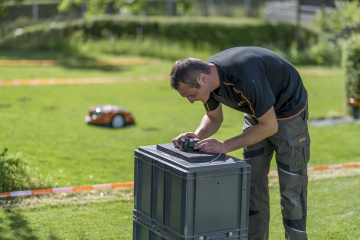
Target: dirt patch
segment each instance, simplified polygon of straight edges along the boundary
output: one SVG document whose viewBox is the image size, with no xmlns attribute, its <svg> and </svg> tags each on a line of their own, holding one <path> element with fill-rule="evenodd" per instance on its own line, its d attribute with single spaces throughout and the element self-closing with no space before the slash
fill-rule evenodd
<svg viewBox="0 0 360 240">
<path fill-rule="evenodd" d="M 328 119 L 314 120 L 310 120 L 309 123 L 314 126 L 318 127 L 325 126 L 335 125 L 349 123 L 353 123 L 357 120 L 352 117 L 345 117 L 341 118 L 332 118 Z"/>
<path fill-rule="evenodd" d="M 311 70 L 300 70 L 298 71 L 301 77 L 314 76 L 328 76 L 339 75 L 343 74 L 343 71 L 340 69 L 315 69 Z"/>
<path fill-rule="evenodd" d="M 102 190 L 90 191 L 79 192 L 69 193 L 64 193 L 47 195 L 33 196 L 28 196 L 12 198 L 8 198 L 0 199 L 0 208 L 4 209 L 5 208 L 25 207 L 29 207 L 39 205 L 56 205 L 60 203 L 62 204 L 73 203 L 94 202 L 114 200 L 115 199 L 128 202 L 133 202 L 133 188 L 119 189 L 107 189 L 106 191 Z"/>
<path fill-rule="evenodd" d="M 40 205 L 50 205 L 65 204 L 78 203 L 91 202 L 110 201 L 115 199 L 120 201 L 133 202 L 133 188 L 129 188 L 125 189 L 111 189 L 105 190 L 89 191 L 70 193 L 65 193 L 48 195 L 36 196 L 29 196 L 12 198 L 8 198 L 0 199 L 0 209 L 9 208 L 24 207 L 28 207 Z M 314 181 L 319 180 L 339 177 L 360 176 L 360 167 L 353 168 L 349 168 L 333 169 L 318 171 L 312 171 L 308 172 L 309 181 Z M 269 178 L 269 186 L 278 186 L 278 175 L 270 175 Z"/>
<path fill-rule="evenodd" d="M 308 174 L 309 181 L 313 181 L 325 179 L 341 177 L 358 176 L 356 175 L 360 176 L 360 167 L 356 167 L 352 168 L 347 168 L 331 169 L 316 171 L 309 171 Z M 270 186 L 274 186 L 279 184 L 278 177 L 277 175 L 273 175 L 269 176 L 269 184 Z"/>
</svg>

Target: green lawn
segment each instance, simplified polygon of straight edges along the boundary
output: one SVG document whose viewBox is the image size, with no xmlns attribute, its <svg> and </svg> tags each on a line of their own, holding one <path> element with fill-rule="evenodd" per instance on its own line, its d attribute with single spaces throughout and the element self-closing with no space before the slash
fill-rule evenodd
<svg viewBox="0 0 360 240">
<path fill-rule="evenodd" d="M 133 181 L 133 162 L 134 150 L 141 146 L 170 142 L 172 138 L 183 132 L 195 130 L 205 111 L 201 103 L 190 104 L 175 91 L 170 89 L 168 81 L 161 82 L 135 82 L 104 84 L 52 85 L 26 86 L 0 86 L 0 139 L 0 147 L 6 147 L 15 152 L 21 152 L 31 168 L 36 169 L 45 176 L 51 175 L 54 186 L 62 187 Z M 0 239 L 131 239 L 133 202 L 119 197 L 104 200 L 76 202 L 62 201 L 58 204 L 46 203 L 27 207 L 23 205 L 9 209 L 1 209 L 0 214 Z M 308 225 L 310 239 L 359 239 L 359 209 L 359 176 L 312 181 L 309 188 L 309 218 Z M 159 61 L 155 63 L 136 66 L 90 67 L 68 66 L 36 67 L 0 67 L 0 80 L 28 78 L 82 77 L 162 76 L 169 74 L 173 61 Z M 356 123 L 323 127 L 309 127 L 312 141 L 310 166 L 337 164 L 360 162 L 359 134 L 360 124 Z M 326 74 L 327 68 L 302 67 L 298 69 L 304 72 L 304 83 L 309 93 L 309 103 L 310 119 L 318 119 L 346 115 L 344 87 L 344 80 L 339 69 Z M 117 130 L 86 125 L 83 119 L 90 107 L 99 104 L 112 104 L 121 106 L 134 112 L 136 122 L 135 126 Z M 225 121 L 215 137 L 224 140 L 241 132 L 243 122 L 242 115 L 225 107 L 224 112 Z M 283 238 L 277 186 L 271 187 L 272 207 L 271 239 Z M 34 56 L 39 59 L 62 59 L 57 52 Z M 0 59 L 19 59 L 15 54 L 5 54 Z M 241 150 L 229 154 L 242 159 Z M 318 76 L 309 73 L 315 70 L 326 72 Z M 68 55 L 69 59 L 81 59 L 85 56 Z M 347 228 L 347 235 L 342 237 L 343 230 Z M 90 56 L 94 60 L 106 57 Z M 276 169 L 273 161 L 271 169 Z M 121 56 L 110 56 L 116 58 Z"/>
<path fill-rule="evenodd" d="M 360 190 L 359 186 L 360 182 L 360 172 L 358 171 L 357 175 L 349 177 L 338 177 L 334 176 L 329 178 L 309 182 L 308 193 L 308 204 L 307 227 L 308 238 L 312 240 L 337 239 L 346 239 L 351 240 L 356 239 L 360 239 L 360 231 L 358 227 L 360 224 L 360 207 L 359 202 Z M 278 190 L 278 186 L 272 186 L 270 189 L 271 218 L 270 223 L 270 239 L 284 239 L 284 233 L 282 227 L 282 222 L 280 204 L 280 198 Z M 322 174 L 322 172 L 312 173 L 315 174 Z"/>
<path fill-rule="evenodd" d="M 132 235 L 132 213 L 133 201 L 127 197 L 124 197 L 118 194 L 104 199 L 98 198 L 92 199 L 85 194 L 74 194 L 70 197 L 63 197 L 62 199 L 51 197 L 43 197 L 38 199 L 46 199 L 41 204 L 33 206 L 27 206 L 23 204 L 15 208 L 6 208 L 1 210 L 0 215 L 1 226 L 0 227 L 0 239 L 52 239 L 90 239 L 131 239 Z"/>
<path fill-rule="evenodd" d="M 189 104 L 186 99 L 182 99 L 176 91 L 170 90 L 168 82 L 144 82 L 77 85 L 6 86 L 0 86 L 0 105 L 5 114 L 0 117 L 0 128 L 4 130 L 0 135 L 0 146 L 22 152 L 29 161 L 31 167 L 40 169 L 43 174 L 50 174 L 59 185 L 74 186 L 115 182 L 132 181 L 133 177 L 132 164 L 133 150 L 140 146 L 168 142 L 180 133 L 188 131 L 194 131 L 204 111 L 201 103 Z M 166 61 L 147 65 L 103 67 L 71 68 L 64 66 L 40 67 L 0 67 L 0 79 L 68 77 L 103 77 L 161 75 L 167 75 L 173 63 Z M 358 148 L 357 133 L 360 129 L 358 123 L 325 127 L 310 127 L 312 146 L 310 166 L 347 163 L 360 161 L 360 148 Z M 309 92 L 310 119 L 324 118 L 336 112 L 338 117 L 347 113 L 342 105 L 344 101 L 343 81 L 341 74 L 329 76 L 303 77 Z M 136 118 L 136 126 L 118 130 L 89 126 L 84 123 L 84 118 L 89 107 L 99 104 L 112 104 L 122 106 L 132 111 Z M 222 140 L 229 138 L 240 132 L 243 124 L 242 114 L 225 107 L 224 110 L 225 120 L 221 130 L 214 136 Z M 242 158 L 241 149 L 230 154 Z M 275 169 L 274 162 L 271 169 Z"/>
<path fill-rule="evenodd" d="M 109 191 L 113 196 L 106 198 L 93 197 L 99 195 L 99 191 L 92 193 L 79 193 L 64 197 L 54 196 L 47 196 L 19 199 L 20 206 L 12 208 L 6 208 L 6 201 L 2 201 L 3 209 L 0 210 L 0 239 L 12 240 L 45 239 L 120 239 L 128 240 L 132 238 L 132 214 L 133 202 L 131 198 L 122 196 L 117 190 Z M 360 239 L 360 220 L 359 216 L 360 212 L 360 179 L 359 172 L 354 176 L 330 177 L 310 182 L 308 192 L 308 207 L 307 228 L 309 239 L 313 240 L 334 239 L 346 239 L 351 240 Z M 270 239 L 284 239 L 281 214 L 279 193 L 277 184 L 272 184 L 270 188 L 271 208 Z M 319 172 L 314 174 L 323 174 Z"/>
</svg>

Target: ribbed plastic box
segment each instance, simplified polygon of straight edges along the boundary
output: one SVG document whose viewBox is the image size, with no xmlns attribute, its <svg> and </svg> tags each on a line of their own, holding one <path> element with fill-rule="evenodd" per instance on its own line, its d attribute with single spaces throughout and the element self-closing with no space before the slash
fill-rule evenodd
<svg viewBox="0 0 360 240">
<path fill-rule="evenodd" d="M 212 155 L 203 157 L 202 162 L 192 162 L 181 156 L 160 150 L 159 145 L 139 147 L 135 152 L 134 193 L 133 240 L 167 239 L 172 240 L 208 240 L 231 239 L 248 239 L 248 231 L 249 201 L 250 187 L 250 166 L 245 161 L 223 154 L 217 158 Z"/>
</svg>

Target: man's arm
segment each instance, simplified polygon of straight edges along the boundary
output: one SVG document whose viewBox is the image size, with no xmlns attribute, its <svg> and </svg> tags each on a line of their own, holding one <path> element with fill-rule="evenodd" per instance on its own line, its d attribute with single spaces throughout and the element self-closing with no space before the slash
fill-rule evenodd
<svg viewBox="0 0 360 240">
<path fill-rule="evenodd" d="M 225 141 L 220 141 L 216 139 L 212 138 L 203 140 L 196 144 L 195 149 L 199 149 L 200 151 L 207 152 L 220 152 L 225 153 L 233 151 L 256 143 L 276 133 L 278 128 L 278 125 L 275 112 L 272 106 L 265 114 L 257 119 L 259 123 L 244 133 L 232 138 Z"/>
<path fill-rule="evenodd" d="M 222 106 L 220 103 L 219 106 L 214 110 L 210 112 L 206 112 L 206 113 L 202 119 L 198 128 L 196 129 L 195 134 L 199 139 L 203 139 L 207 138 L 211 136 L 218 131 L 223 121 L 223 117 Z"/>
<path fill-rule="evenodd" d="M 186 137 L 193 138 L 204 139 L 211 136 L 212 135 L 216 132 L 217 132 L 221 125 L 223 120 L 223 118 L 222 107 L 220 103 L 219 106 L 214 110 L 210 112 L 206 112 L 199 125 L 195 132 L 195 133 L 190 132 L 181 134 L 172 140 L 173 143 L 175 147 L 180 147 L 179 141 L 181 137 Z"/>
</svg>

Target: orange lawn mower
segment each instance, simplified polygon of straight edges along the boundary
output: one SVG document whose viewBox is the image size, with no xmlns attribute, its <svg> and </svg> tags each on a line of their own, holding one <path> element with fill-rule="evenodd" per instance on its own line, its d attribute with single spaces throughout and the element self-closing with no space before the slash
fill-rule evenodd
<svg viewBox="0 0 360 240">
<path fill-rule="evenodd" d="M 121 107 L 112 105 L 99 105 L 90 108 L 88 113 L 89 114 L 85 116 L 85 122 L 89 124 L 100 126 L 116 128 L 121 128 L 127 125 L 135 124 L 135 122 L 134 115 L 129 111 Z"/>
</svg>

